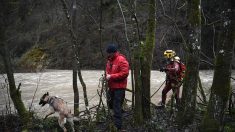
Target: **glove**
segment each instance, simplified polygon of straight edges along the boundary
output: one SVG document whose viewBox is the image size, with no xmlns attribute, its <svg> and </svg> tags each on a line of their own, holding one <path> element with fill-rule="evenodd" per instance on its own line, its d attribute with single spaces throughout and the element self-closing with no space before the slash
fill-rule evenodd
<svg viewBox="0 0 235 132">
<path fill-rule="evenodd" d="M 109 74 L 106 75 L 106 80 L 109 80 L 111 77 L 111 75 Z"/>
<path fill-rule="evenodd" d="M 165 67 L 161 67 L 163 68 L 160 68 L 160 72 L 164 72 L 167 71 Z"/>
</svg>

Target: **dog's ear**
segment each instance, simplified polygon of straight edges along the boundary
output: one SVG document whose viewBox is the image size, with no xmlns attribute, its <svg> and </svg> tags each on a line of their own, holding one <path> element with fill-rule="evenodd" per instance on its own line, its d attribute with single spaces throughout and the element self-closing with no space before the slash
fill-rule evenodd
<svg viewBox="0 0 235 132">
<path fill-rule="evenodd" d="M 49 95 L 48 91 L 46 94 Z"/>
</svg>

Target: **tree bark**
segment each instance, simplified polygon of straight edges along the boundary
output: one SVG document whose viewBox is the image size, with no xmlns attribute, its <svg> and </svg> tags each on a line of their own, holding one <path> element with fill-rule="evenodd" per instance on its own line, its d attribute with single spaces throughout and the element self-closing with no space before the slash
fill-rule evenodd
<svg viewBox="0 0 235 132">
<path fill-rule="evenodd" d="M 143 117 L 142 100 L 142 85 L 141 76 L 141 72 L 140 65 L 141 67 L 140 58 L 140 43 L 136 48 L 134 52 L 134 58 L 133 63 L 134 61 L 133 65 L 134 71 L 135 89 L 135 98 L 134 113 L 135 113 L 134 116 L 135 125 L 137 126 L 143 124 Z"/>
<path fill-rule="evenodd" d="M 68 8 L 66 4 L 65 0 L 61 0 L 63 6 L 64 12 L 67 18 L 69 27 L 70 34 L 73 42 L 72 46 L 74 54 L 76 58 L 77 66 L 77 73 L 81 84 L 83 89 L 84 100 L 87 112 L 89 113 L 88 107 L 89 107 L 88 99 L 87 96 L 86 85 L 82 77 L 81 70 L 81 68 L 79 58 L 79 54 L 81 47 L 80 43 L 79 43 L 74 31 L 73 26 L 72 20 L 70 16 Z M 76 7 L 76 4 L 72 6 L 74 7 L 72 8 L 74 8 L 75 5 Z M 74 2 L 76 3 L 76 1 Z M 82 40 L 81 42 L 83 42 Z M 78 51 L 75 51 L 76 50 Z"/>
<path fill-rule="evenodd" d="M 187 68 L 183 84 L 183 88 L 181 104 L 177 116 L 177 121 L 181 127 L 189 124 L 192 123 L 194 118 L 196 105 L 196 100 L 198 84 L 199 67 L 200 61 L 200 52 L 201 40 L 200 42 L 201 29 L 200 8 L 200 0 L 187 0 L 188 7 L 187 8 L 187 12 L 188 16 L 187 17 L 188 23 L 188 27 L 187 32 L 189 36 L 187 38 L 187 44 L 188 50 L 185 52 L 187 53 L 186 58 L 186 64 Z"/>
<path fill-rule="evenodd" d="M 152 63 L 153 53 L 155 46 L 155 40 L 156 22 L 155 14 L 156 8 L 156 4 L 155 0 L 150 0 L 148 1 L 149 7 L 148 6 L 149 14 L 147 29 L 147 33 L 145 43 L 143 46 L 142 51 L 141 59 L 142 63 L 141 70 L 141 78 L 143 83 L 144 81 L 142 88 L 143 95 L 142 99 L 142 103 L 143 115 L 144 119 L 150 119 L 151 117 L 150 104 L 151 100 L 150 96 L 150 83 L 151 71 Z"/>
<path fill-rule="evenodd" d="M 10 22 L 10 17 L 17 17 L 15 14 L 12 16 L 13 12 L 12 14 L 13 9 L 15 12 L 18 8 L 19 11 L 19 5 L 13 4 L 15 1 L 14 2 L 11 0 L 2 0 L 0 3 L 0 56 L 2 57 L 9 84 L 9 88 L 10 96 L 16 109 L 23 124 L 22 129 L 23 127 L 23 131 L 25 130 L 27 131 L 28 124 L 30 121 L 30 117 L 29 113 L 26 109 L 22 100 L 21 97 L 20 84 L 17 90 L 17 88 L 16 88 L 12 65 L 9 53 L 9 51 L 6 47 L 6 41 L 8 36 L 6 36 L 6 30 L 8 26 L 13 23 Z"/>
<path fill-rule="evenodd" d="M 222 20 L 220 24 L 219 23 L 220 30 L 218 31 L 220 36 L 220 41 L 218 41 L 218 45 L 217 45 L 219 50 L 216 57 L 216 62 L 213 81 L 211 89 L 211 93 L 208 106 L 207 111 L 202 122 L 201 129 L 205 131 L 223 131 L 223 119 L 226 106 L 230 94 L 231 88 L 231 79 L 230 81 L 231 71 L 232 57 L 233 57 L 235 42 L 235 12 L 234 14 L 235 5 L 233 1 L 231 0 L 222 1 L 224 0 L 217 0 L 220 4 L 220 6 L 219 10 L 215 9 L 220 17 L 221 21 Z"/>
<path fill-rule="evenodd" d="M 73 70 L 73 84 L 74 98 L 74 115 L 77 116 L 79 115 L 79 93 L 77 83 L 77 72 L 76 68 L 74 69 Z"/>
<path fill-rule="evenodd" d="M 17 90 L 17 87 L 16 89 L 15 81 L 13 73 L 12 64 L 11 65 L 10 55 L 5 51 L 9 51 L 6 49 L 4 44 L 0 43 L 0 54 L 2 57 L 7 75 L 9 86 L 10 96 L 17 111 L 23 124 L 23 129 L 26 130 L 28 126 L 29 121 L 30 123 L 30 118 L 29 113 L 26 109 L 22 100 L 21 97 L 20 84 Z M 5 41 L 1 39 L 1 42 L 3 42 Z"/>
<path fill-rule="evenodd" d="M 77 70 L 76 63 L 77 61 L 75 57 L 73 64 L 74 62 L 73 67 L 73 84 L 74 100 L 74 115 L 77 116 L 79 115 L 79 92 L 77 84 Z M 73 0 L 72 11 L 72 23 L 73 29 L 76 29 L 76 17 L 77 9 L 76 0 Z"/>
</svg>

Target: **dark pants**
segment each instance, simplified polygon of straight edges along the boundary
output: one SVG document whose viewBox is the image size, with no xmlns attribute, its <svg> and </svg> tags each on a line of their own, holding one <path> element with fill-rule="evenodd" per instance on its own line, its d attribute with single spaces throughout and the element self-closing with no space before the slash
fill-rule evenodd
<svg viewBox="0 0 235 132">
<path fill-rule="evenodd" d="M 167 82 L 166 83 L 166 84 L 162 92 L 162 103 L 165 104 L 166 98 L 167 93 L 172 89 L 175 94 L 176 104 L 179 104 L 179 86 L 176 86 L 179 84 L 175 82 L 169 82 L 171 81 Z"/>
<path fill-rule="evenodd" d="M 125 96 L 125 89 L 116 89 L 112 91 L 109 90 L 108 93 L 108 104 L 110 109 L 113 109 L 114 113 L 113 117 L 115 126 L 118 128 L 116 129 L 121 129 L 122 125 L 122 106 Z"/>
</svg>

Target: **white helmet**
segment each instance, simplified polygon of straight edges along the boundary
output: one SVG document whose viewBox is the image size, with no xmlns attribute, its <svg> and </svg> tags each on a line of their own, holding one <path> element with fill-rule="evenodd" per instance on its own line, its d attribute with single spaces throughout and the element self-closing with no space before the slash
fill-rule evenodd
<svg viewBox="0 0 235 132">
<path fill-rule="evenodd" d="M 174 57 L 174 61 L 180 62 L 180 57 L 176 56 Z"/>
</svg>

